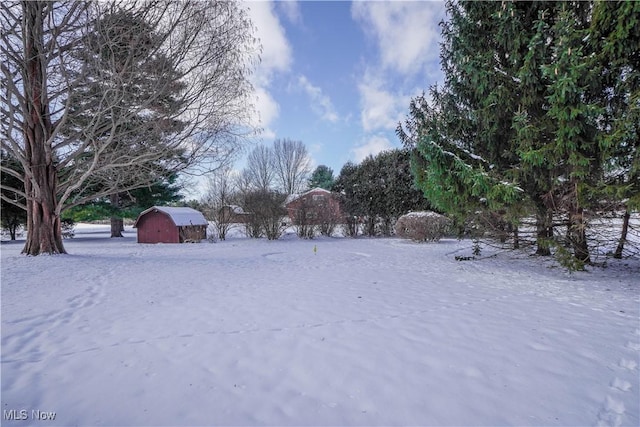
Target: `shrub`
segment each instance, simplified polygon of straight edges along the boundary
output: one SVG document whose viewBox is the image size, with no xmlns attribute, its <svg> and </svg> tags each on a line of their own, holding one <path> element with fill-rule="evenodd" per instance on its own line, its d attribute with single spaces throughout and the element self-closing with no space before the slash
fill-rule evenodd
<svg viewBox="0 0 640 427">
<path fill-rule="evenodd" d="M 342 214 L 340 208 L 338 204 L 331 203 L 327 203 L 318 210 L 318 229 L 321 234 L 328 237 L 332 237 L 335 232 L 336 228 L 343 220 Z"/>
<path fill-rule="evenodd" d="M 412 212 L 402 216 L 398 220 L 395 226 L 396 234 L 400 237 L 410 239 L 417 241 L 439 241 L 447 232 L 450 225 L 450 220 L 446 217 L 437 213 L 428 211 Z"/>
<path fill-rule="evenodd" d="M 342 224 L 343 230 L 344 235 L 354 238 L 358 236 L 360 225 L 360 221 L 359 217 L 347 215 L 344 219 L 344 224 Z"/>
<path fill-rule="evenodd" d="M 314 239 L 316 232 L 316 228 L 315 223 L 318 218 L 314 218 L 315 212 L 311 203 L 306 199 L 304 198 L 298 201 L 297 209 L 295 211 L 293 221 L 297 236 L 304 239 Z"/>
<path fill-rule="evenodd" d="M 276 240 L 280 238 L 287 224 L 282 221 L 287 212 L 283 205 L 287 195 L 271 191 L 258 190 L 249 192 L 244 195 L 244 207 L 253 214 L 245 224 L 248 236 L 256 238 L 260 237 L 264 235 L 270 240 Z"/>
<path fill-rule="evenodd" d="M 70 239 L 74 237 L 75 235 L 75 221 L 71 219 L 62 219 L 61 222 L 61 227 L 62 235 L 63 239 Z"/>
</svg>

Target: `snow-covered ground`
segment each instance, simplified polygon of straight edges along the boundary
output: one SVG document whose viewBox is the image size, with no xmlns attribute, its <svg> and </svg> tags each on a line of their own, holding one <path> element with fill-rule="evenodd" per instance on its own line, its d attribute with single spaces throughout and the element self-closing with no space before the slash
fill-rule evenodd
<svg viewBox="0 0 640 427">
<path fill-rule="evenodd" d="M 108 239 L 108 227 L 79 227 L 75 239 L 64 241 L 70 256 L 21 257 L 22 242 L 1 244 L 2 425 L 536 425 L 639 425 L 640 265 L 637 261 L 610 262 L 609 268 L 571 274 L 523 254 L 503 253 L 477 261 L 455 261 L 455 255 L 470 255 L 470 243 L 446 239 L 436 244 L 416 244 L 396 239 L 321 239 L 305 241 L 289 235 L 275 242 L 234 237 L 226 242 L 176 245 L 138 245 L 131 230 L 124 239 Z"/>
</svg>

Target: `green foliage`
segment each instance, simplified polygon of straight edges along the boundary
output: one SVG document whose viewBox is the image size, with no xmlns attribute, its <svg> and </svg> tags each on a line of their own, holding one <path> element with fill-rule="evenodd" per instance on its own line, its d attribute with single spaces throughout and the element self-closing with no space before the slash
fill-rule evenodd
<svg viewBox="0 0 640 427">
<path fill-rule="evenodd" d="M 318 188 L 322 188 L 327 190 L 331 189 L 333 185 L 335 180 L 334 175 L 332 169 L 325 165 L 319 165 L 312 173 L 310 180 L 309 178 L 308 187 L 309 189 Z"/>
<path fill-rule="evenodd" d="M 539 253 L 548 253 L 553 217 L 565 217 L 575 256 L 580 262 L 589 262 L 584 211 L 603 210 L 603 198 L 614 209 L 625 203 L 637 209 L 639 205 L 640 135 L 640 72 L 638 51 L 640 36 L 635 25 L 640 17 L 640 2 L 447 2 L 448 19 L 442 26 L 441 62 L 445 78 L 443 87 L 431 87 L 428 100 L 424 94 L 412 100 L 407 120 L 397 133 L 412 154 L 412 170 L 416 183 L 434 207 L 452 217 L 460 224 L 473 217 L 499 215 L 516 226 L 520 217 L 535 214 Z"/>
<path fill-rule="evenodd" d="M 585 270 L 585 262 L 577 258 L 568 248 L 561 244 L 556 244 L 555 241 L 553 245 L 555 249 L 554 257 L 562 267 L 566 269 L 570 272 L 581 271 Z"/>
<path fill-rule="evenodd" d="M 73 71 L 78 85 L 70 95 L 68 117 L 61 132 L 69 141 L 84 141 L 86 129 L 91 128 L 95 133 L 90 136 L 98 140 L 95 144 L 88 144 L 73 163 L 59 165 L 61 181 L 70 181 L 93 168 L 93 172 L 72 195 L 67 205 L 71 207 L 88 202 L 93 203 L 97 194 L 101 198 L 110 194 L 119 194 L 125 205 L 112 207 L 112 216 L 134 215 L 136 210 L 127 213 L 128 200 L 139 200 L 140 205 L 163 198 L 153 195 L 166 180 L 175 180 L 175 172 L 185 164 L 184 150 L 175 147 L 173 140 L 184 128 L 186 124 L 174 118 L 184 107 L 178 100 L 186 85 L 179 80 L 180 70 L 159 48 L 163 39 L 144 17 L 129 9 L 115 5 L 108 12 L 92 20 L 92 29 L 82 40 L 82 47 L 74 55 L 84 68 Z M 112 167 L 95 167 L 96 158 Z M 105 109 L 105 104 L 123 107 Z M 94 147 L 99 147 L 99 153 L 94 152 Z"/>
<path fill-rule="evenodd" d="M 408 150 L 389 150 L 366 158 L 358 165 L 347 163 L 342 169 L 332 189 L 343 196 L 343 208 L 348 217 L 356 217 L 364 221 L 364 233 L 371 236 L 381 233 L 385 235 L 390 235 L 393 229 L 393 223 L 399 216 L 412 210 L 422 210 L 430 208 L 419 190 L 415 187 L 411 173 L 410 156 Z"/>
<path fill-rule="evenodd" d="M 603 158 L 603 179 L 592 188 L 587 189 L 594 195 L 599 193 L 599 198 L 618 200 L 625 200 L 629 210 L 640 210 L 640 60 L 638 53 L 640 44 L 640 35 L 637 29 L 640 24 L 640 1 L 614 2 L 599 1 L 594 4 L 588 42 L 594 52 L 594 68 L 601 79 L 599 83 L 601 92 L 597 100 L 603 108 L 601 120 L 604 132 L 599 133 L 599 142 Z"/>
<path fill-rule="evenodd" d="M 101 200 L 67 209 L 63 214 L 62 218 L 74 221 L 75 222 L 89 222 L 103 220 L 107 219 L 117 214 L 117 213 L 108 202 Z"/>
<path fill-rule="evenodd" d="M 178 181 L 177 173 L 168 173 L 165 177 L 150 185 L 135 189 L 127 192 L 123 209 L 123 217 L 128 218 L 134 218 L 138 216 L 140 212 L 152 206 L 157 205 L 163 206 L 174 205 L 182 201 L 183 197 L 180 193 L 182 186 Z"/>
<path fill-rule="evenodd" d="M 163 206 L 174 205 L 180 202 L 184 197 L 179 193 L 182 187 L 177 182 L 177 175 L 171 174 L 166 178 L 154 184 L 119 194 L 117 200 L 117 205 L 114 205 L 110 197 L 96 199 L 82 205 L 72 207 L 64 211 L 63 218 L 72 220 L 76 222 L 88 222 L 108 219 L 114 217 L 131 219 L 135 219 L 143 211 L 154 205 Z"/>
<path fill-rule="evenodd" d="M 2 163 L 1 182 L 3 196 L 12 201 L 10 202 L 4 198 L 1 199 L 0 214 L 1 224 L 2 228 L 8 230 L 11 240 L 15 240 L 17 231 L 22 226 L 27 222 L 27 213 L 25 208 L 26 202 L 24 195 L 24 185 L 22 179 L 15 176 L 12 172 L 23 174 L 23 169 L 18 161 L 3 151 L 0 155 L 0 159 Z"/>
</svg>

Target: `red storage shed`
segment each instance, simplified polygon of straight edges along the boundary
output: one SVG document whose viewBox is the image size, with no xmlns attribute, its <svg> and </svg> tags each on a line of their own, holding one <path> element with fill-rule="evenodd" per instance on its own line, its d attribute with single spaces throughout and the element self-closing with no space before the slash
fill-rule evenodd
<svg viewBox="0 0 640 427">
<path fill-rule="evenodd" d="M 137 229 L 137 237 L 138 243 L 174 243 L 197 242 L 206 238 L 206 232 L 208 223 L 201 212 L 187 207 L 164 207 L 154 206 L 142 212 L 134 223 L 133 227 Z"/>
</svg>

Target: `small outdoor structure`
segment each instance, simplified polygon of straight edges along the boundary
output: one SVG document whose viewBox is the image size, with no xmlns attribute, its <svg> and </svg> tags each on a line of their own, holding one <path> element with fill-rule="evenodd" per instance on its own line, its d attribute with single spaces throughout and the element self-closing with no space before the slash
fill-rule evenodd
<svg viewBox="0 0 640 427">
<path fill-rule="evenodd" d="M 235 205 L 225 205 L 220 208 L 218 212 L 218 218 L 222 220 L 227 223 L 238 223 L 242 224 L 246 223 L 251 219 L 252 213 L 250 212 L 245 212 L 242 207 Z"/>
<path fill-rule="evenodd" d="M 342 218 L 342 213 L 338 194 L 332 192 L 321 188 L 314 188 L 304 193 L 289 196 L 285 202 L 285 206 L 289 217 L 294 225 L 303 224 L 321 224 L 327 221 L 334 222 Z"/>
<path fill-rule="evenodd" d="M 138 243 L 175 243 L 198 242 L 203 239 L 206 239 L 206 232 L 208 223 L 201 212 L 187 207 L 167 207 L 153 206 L 140 214 L 132 227 L 137 228 L 137 237 Z"/>
</svg>

